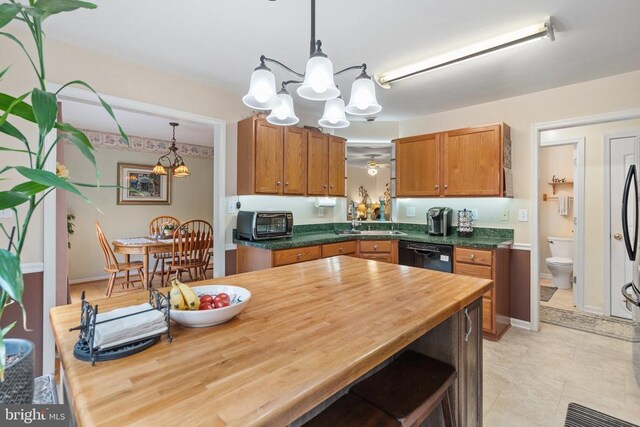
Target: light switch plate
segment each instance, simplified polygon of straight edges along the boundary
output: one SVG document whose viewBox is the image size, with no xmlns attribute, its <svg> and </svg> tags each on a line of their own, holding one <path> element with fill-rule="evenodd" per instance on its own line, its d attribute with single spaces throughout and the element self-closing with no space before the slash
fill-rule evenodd
<svg viewBox="0 0 640 427">
<path fill-rule="evenodd" d="M 519 209 L 518 212 L 518 221 L 523 222 L 528 222 L 528 210 L 526 209 Z"/>
<path fill-rule="evenodd" d="M 415 217 L 416 215 L 415 207 L 407 207 L 406 210 L 406 216 L 409 217 Z"/>
<path fill-rule="evenodd" d="M 508 221 L 509 219 L 509 210 L 507 209 L 503 209 L 501 213 L 501 220 L 504 221 Z"/>
<path fill-rule="evenodd" d="M 4 210 L 0 210 L 0 219 L 8 219 L 13 217 L 13 212 L 9 209 L 2 209 Z"/>
<path fill-rule="evenodd" d="M 478 209 L 470 209 L 470 211 L 472 215 L 472 220 L 479 220 L 479 214 Z"/>
<path fill-rule="evenodd" d="M 227 214 L 231 214 L 235 213 L 235 202 L 233 201 L 228 201 L 227 204 Z"/>
</svg>

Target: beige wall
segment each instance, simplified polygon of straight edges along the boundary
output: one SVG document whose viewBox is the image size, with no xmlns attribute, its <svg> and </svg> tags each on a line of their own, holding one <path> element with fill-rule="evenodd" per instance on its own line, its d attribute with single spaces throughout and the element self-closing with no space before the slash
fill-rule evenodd
<svg viewBox="0 0 640 427">
<path fill-rule="evenodd" d="M 609 112 L 618 111 L 640 107 L 640 71 L 633 72 L 496 101 L 430 115 L 400 122 L 399 130 L 400 136 L 406 136 L 498 122 L 503 121 L 512 127 L 514 191 L 515 199 L 504 201 L 493 199 L 486 200 L 482 206 L 486 214 L 481 213 L 481 217 L 489 218 L 492 223 L 503 208 L 509 209 L 509 220 L 502 225 L 515 229 L 516 243 L 530 243 L 530 223 L 517 221 L 517 212 L 519 208 L 532 209 L 531 182 L 531 154 L 532 150 L 531 129 L 533 124 Z M 429 205 L 440 205 L 446 202 L 446 206 L 452 206 L 450 200 L 431 199 L 418 204 L 424 210 Z"/>
<path fill-rule="evenodd" d="M 239 96 L 207 82 L 191 80 L 184 77 L 86 50 L 50 39 L 46 39 L 45 54 L 47 61 L 47 80 L 54 83 L 62 83 L 76 79 L 82 79 L 91 84 L 98 92 L 225 120 L 229 123 L 234 123 L 251 113 L 242 104 Z M 16 96 L 31 89 L 35 83 L 27 61 L 15 45 L 3 37 L 0 41 L 0 58 L 5 66 L 11 64 L 11 68 L 1 83 L 4 91 Z M 43 261 L 42 246 L 42 215 L 39 211 L 33 220 L 29 239 L 23 255 L 23 262 Z M 24 161 L 17 156 L 3 153 L 0 157 L 0 165 L 17 165 Z M 17 119 L 12 121 L 19 126 L 24 126 L 27 137 L 33 140 L 38 135 L 34 126 L 20 124 Z M 25 33 L 16 33 L 28 46 L 32 44 Z M 0 135 L 0 145 L 14 144 L 7 137 Z M 1 190 L 13 185 L 16 181 L 2 181 L 0 185 Z M 227 168 L 227 176 L 235 176 L 235 166 Z M 235 138 L 228 140 L 228 144 L 235 147 Z M 4 240 L 0 237 L 0 245 L 4 245 Z"/>
<path fill-rule="evenodd" d="M 542 194 L 546 193 L 550 197 L 561 196 L 574 196 L 573 185 L 565 184 L 556 186 L 556 192 L 555 196 L 549 183 L 554 175 L 560 179 L 564 178 L 568 181 L 573 181 L 573 158 L 574 146 L 570 145 L 541 148 L 539 155 L 540 191 L 537 199 L 542 201 Z M 550 200 L 545 202 L 541 201 L 539 211 L 539 233 L 538 240 L 540 247 L 540 272 L 550 274 L 545 261 L 551 255 L 547 240 L 547 236 L 560 237 L 573 237 L 573 207 L 568 216 L 562 216 L 558 214 L 558 201 Z"/>
<path fill-rule="evenodd" d="M 606 135 L 613 135 L 630 130 L 640 133 L 640 120 L 623 121 L 542 132 L 541 139 L 545 141 L 557 141 L 585 137 L 585 216 L 584 220 L 585 228 L 584 244 L 585 254 L 584 266 L 585 272 L 585 309 L 594 312 L 603 312 L 604 291 L 608 292 L 610 283 L 609 278 L 604 276 L 604 257 L 605 245 L 609 244 L 604 239 L 603 230 L 610 226 L 604 222 L 604 201 L 606 193 L 604 186 L 605 179 L 604 154 L 604 143 Z M 544 181 L 543 175 L 540 182 Z"/>
<path fill-rule="evenodd" d="M 184 157 L 191 173 L 188 178 L 172 180 L 171 197 L 172 201 L 170 205 L 116 205 L 116 189 L 82 189 L 83 193 L 91 200 L 92 205 L 77 197 L 69 195 L 67 210 L 76 216 L 74 235 L 70 238 L 71 246 L 69 253 L 69 280 L 76 281 L 105 275 L 103 258 L 95 237 L 95 221 L 99 221 L 103 230 L 110 241 L 125 237 L 139 237 L 147 234 L 149 221 L 156 216 L 171 215 L 182 221 L 193 219 L 202 219 L 213 222 L 213 159 L 205 159 Z M 157 160 L 157 154 L 104 148 L 98 148 L 96 156 L 102 182 L 117 182 L 117 162 L 153 165 Z M 95 180 L 94 170 L 76 148 L 70 145 L 65 145 L 65 162 L 70 172 L 70 179 L 82 182 L 91 182 Z"/>
</svg>

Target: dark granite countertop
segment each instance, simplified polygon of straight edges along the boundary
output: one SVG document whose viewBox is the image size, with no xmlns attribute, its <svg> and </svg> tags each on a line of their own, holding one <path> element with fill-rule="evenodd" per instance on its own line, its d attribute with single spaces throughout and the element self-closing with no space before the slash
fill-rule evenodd
<svg viewBox="0 0 640 427">
<path fill-rule="evenodd" d="M 234 229 L 234 244 L 249 246 L 272 250 L 293 248 L 354 240 L 398 240 L 471 247 L 490 249 L 513 242 L 513 230 L 509 229 L 485 228 L 475 228 L 473 237 L 458 237 L 454 227 L 451 235 L 446 237 L 440 236 L 431 236 L 425 233 L 425 226 L 421 224 L 393 224 L 394 229 L 402 231 L 405 235 L 337 235 L 334 230 L 344 230 L 350 227 L 348 223 L 337 223 L 333 224 L 319 224 L 295 226 L 293 237 L 289 238 L 254 241 L 241 240 L 236 238 Z M 366 231 L 370 226 L 372 230 L 391 230 L 391 223 L 366 223 L 358 228 Z"/>
</svg>

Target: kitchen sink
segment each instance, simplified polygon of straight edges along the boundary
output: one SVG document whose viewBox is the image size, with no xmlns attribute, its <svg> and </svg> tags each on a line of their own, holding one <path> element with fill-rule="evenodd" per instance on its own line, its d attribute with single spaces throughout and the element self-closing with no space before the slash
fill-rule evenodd
<svg viewBox="0 0 640 427">
<path fill-rule="evenodd" d="M 388 236 L 401 235 L 405 235 L 407 234 L 397 230 L 336 230 L 335 233 L 339 235 L 358 235 L 381 236 Z"/>
</svg>

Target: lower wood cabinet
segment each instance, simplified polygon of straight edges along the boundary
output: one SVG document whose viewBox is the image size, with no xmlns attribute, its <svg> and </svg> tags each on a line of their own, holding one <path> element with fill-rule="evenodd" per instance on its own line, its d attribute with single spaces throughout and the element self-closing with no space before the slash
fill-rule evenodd
<svg viewBox="0 0 640 427">
<path fill-rule="evenodd" d="M 482 300 L 482 320 L 484 337 L 493 340 L 499 340 L 510 326 L 510 280 L 509 267 L 510 259 L 510 248 L 499 248 L 491 250 L 460 247 L 454 247 L 454 273 L 464 275 L 493 280 L 494 284 L 493 288 L 484 294 Z"/>
<path fill-rule="evenodd" d="M 236 273 L 241 273 L 292 264 L 341 255 L 353 256 L 366 259 L 391 263 L 397 263 L 398 257 L 398 241 L 385 240 L 375 241 L 352 241 L 315 245 L 286 249 L 271 250 L 242 245 L 238 245 L 236 255 Z"/>
</svg>

